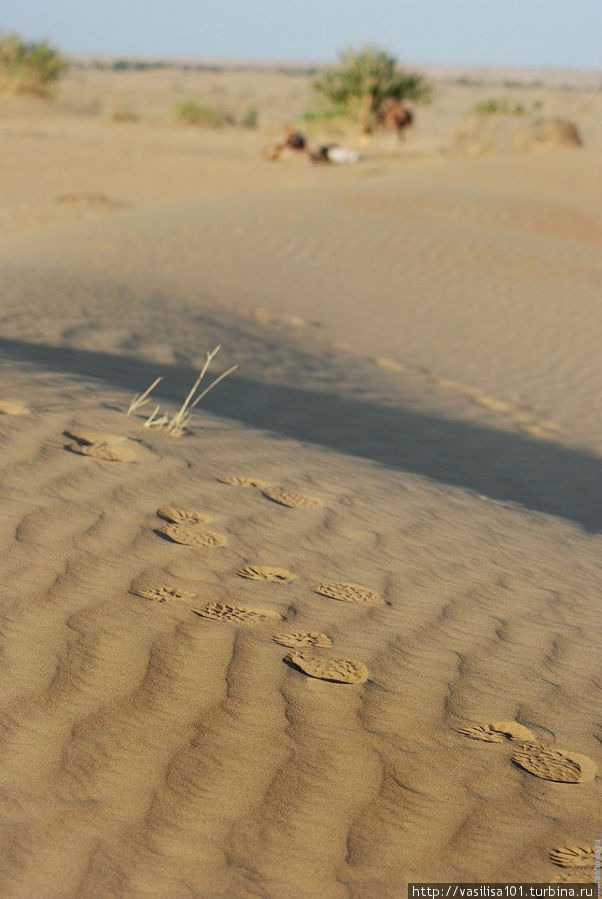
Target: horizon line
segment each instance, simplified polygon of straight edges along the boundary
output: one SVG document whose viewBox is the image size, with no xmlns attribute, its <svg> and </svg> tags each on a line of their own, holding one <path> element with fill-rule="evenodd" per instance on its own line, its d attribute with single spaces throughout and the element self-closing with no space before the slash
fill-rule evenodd
<svg viewBox="0 0 602 899">
<path fill-rule="evenodd" d="M 325 59 L 253 57 L 207 56 L 192 56 L 164 55 L 152 53 L 122 53 L 87 51 L 70 51 L 62 50 L 63 55 L 75 60 L 126 61 L 137 61 L 182 64 L 261 67 L 266 68 L 311 68 L 335 64 L 337 60 Z M 473 63 L 402 60 L 401 65 L 406 65 L 431 68 L 481 70 L 508 70 L 549 71 L 559 72 L 568 71 L 602 75 L 602 67 L 568 65 L 564 64 L 504 63 Z"/>
</svg>

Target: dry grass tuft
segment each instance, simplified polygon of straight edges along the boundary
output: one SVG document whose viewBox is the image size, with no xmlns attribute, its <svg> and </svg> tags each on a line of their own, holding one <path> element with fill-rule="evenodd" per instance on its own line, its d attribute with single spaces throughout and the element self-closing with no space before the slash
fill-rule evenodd
<svg viewBox="0 0 602 899">
<path fill-rule="evenodd" d="M 201 384 L 210 367 L 211 363 L 221 348 L 220 344 L 212 350 L 206 352 L 206 359 L 199 375 L 178 411 L 172 416 L 165 412 L 161 413 L 161 408 L 158 404 L 146 421 L 144 427 L 164 429 L 173 437 L 181 437 L 186 431 L 191 418 L 191 412 L 206 395 L 222 380 L 238 368 L 237 364 L 231 367 L 216 378 L 202 391 Z M 159 377 L 141 394 L 134 396 L 127 411 L 128 416 L 149 402 L 148 398 L 150 394 L 163 378 Z"/>
</svg>

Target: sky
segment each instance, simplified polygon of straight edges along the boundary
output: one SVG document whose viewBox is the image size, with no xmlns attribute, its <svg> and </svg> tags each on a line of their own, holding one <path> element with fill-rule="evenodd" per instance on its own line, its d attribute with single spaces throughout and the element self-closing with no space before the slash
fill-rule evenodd
<svg viewBox="0 0 602 899">
<path fill-rule="evenodd" d="M 340 49 L 365 42 L 375 43 L 408 62 L 432 64 L 536 66 L 583 68 L 602 68 L 602 0 L 50 0 L 0 0 L 0 30 L 15 31 L 32 41 L 47 37 L 64 52 L 121 56 L 174 57 L 317 62 L 333 60 Z"/>
</svg>

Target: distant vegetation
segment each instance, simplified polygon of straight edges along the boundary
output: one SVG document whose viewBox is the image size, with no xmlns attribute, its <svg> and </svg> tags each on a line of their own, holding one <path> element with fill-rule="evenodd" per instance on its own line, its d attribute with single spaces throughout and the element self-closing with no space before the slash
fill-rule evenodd
<svg viewBox="0 0 602 899">
<path fill-rule="evenodd" d="M 475 104 L 472 108 L 472 112 L 478 115 L 524 115 L 527 111 L 522 103 L 509 103 L 509 101 L 504 99 L 500 100 L 496 99 L 486 99 Z"/>
<path fill-rule="evenodd" d="M 176 119 L 186 124 L 206 126 L 216 128 L 220 128 L 225 126 L 234 124 L 234 119 L 232 115 L 225 111 L 214 107 L 206 106 L 202 106 L 194 100 L 181 100 L 176 103 L 173 108 L 173 114 Z"/>
<path fill-rule="evenodd" d="M 256 128 L 258 123 L 258 112 L 256 106 L 251 106 L 238 122 L 232 112 L 216 107 L 201 105 L 196 100 L 186 99 L 177 102 L 172 109 L 172 113 L 175 119 L 185 124 L 215 128 L 220 128 L 239 125 L 251 129 Z"/>
<path fill-rule="evenodd" d="M 77 68 L 84 69 L 95 69 L 101 71 L 134 71 L 159 70 L 163 69 L 190 72 L 205 72 L 218 73 L 227 71 L 246 72 L 275 72 L 279 74 L 295 76 L 314 76 L 318 71 L 315 66 L 277 65 L 246 63 L 221 63 L 187 62 L 176 60 L 148 59 L 101 59 L 85 60 L 80 58 L 73 61 L 72 65 Z"/>
<path fill-rule="evenodd" d="M 30 93 L 42 96 L 47 95 L 49 86 L 58 80 L 68 67 L 67 60 L 45 40 L 41 42 L 26 42 L 18 34 L 0 32 L 0 92 L 21 93 Z"/>
<path fill-rule="evenodd" d="M 471 111 L 478 115 L 505 115 L 522 116 L 541 108 L 543 104 L 538 100 L 533 102 L 531 109 L 528 109 L 523 103 L 512 103 L 505 99 L 486 99 L 474 105 Z"/>
<path fill-rule="evenodd" d="M 247 111 L 241 122 L 242 126 L 249 129 L 254 129 L 258 127 L 258 123 L 259 115 L 258 110 L 256 106 L 251 106 Z"/>
<path fill-rule="evenodd" d="M 312 85 L 317 99 L 306 115 L 306 120 L 345 117 L 357 122 L 365 132 L 370 132 L 378 126 L 384 104 L 388 101 L 411 100 L 417 102 L 429 102 L 433 90 L 422 74 L 408 71 L 400 66 L 396 58 L 384 51 L 370 45 L 357 50 L 350 49 L 339 54 L 339 63 L 322 71 Z"/>
<path fill-rule="evenodd" d="M 155 60 L 118 59 L 110 61 L 95 61 L 90 65 L 94 68 L 99 70 L 120 71 L 145 71 L 150 70 L 173 69 L 184 71 L 219 72 L 223 67 L 211 64 L 202 64 L 174 63 L 167 61 Z"/>
</svg>

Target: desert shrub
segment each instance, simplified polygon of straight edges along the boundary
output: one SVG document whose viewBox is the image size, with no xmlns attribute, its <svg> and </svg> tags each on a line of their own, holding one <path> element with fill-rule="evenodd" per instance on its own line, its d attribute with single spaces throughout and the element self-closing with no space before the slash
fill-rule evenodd
<svg viewBox="0 0 602 899">
<path fill-rule="evenodd" d="M 234 124 L 234 119 L 232 115 L 224 110 L 213 107 L 206 106 L 202 106 L 193 100 L 183 100 L 176 103 L 173 108 L 173 114 L 176 119 L 187 124 L 218 128 Z"/>
<path fill-rule="evenodd" d="M 408 71 L 400 66 L 396 58 L 385 51 L 371 46 L 366 46 L 358 50 L 350 49 L 339 54 L 339 64 L 324 70 L 312 84 L 316 96 L 315 117 L 335 117 L 344 115 L 360 123 L 364 131 L 371 131 L 379 122 L 379 112 L 385 101 L 406 99 L 418 102 L 429 102 L 432 89 L 422 74 Z"/>
<path fill-rule="evenodd" d="M 0 92 L 47 94 L 49 85 L 58 80 L 68 67 L 67 60 L 45 40 L 41 42 L 26 42 L 18 34 L 0 32 Z"/>
<path fill-rule="evenodd" d="M 472 112 L 478 115 L 524 115 L 527 111 L 525 107 L 522 103 L 513 104 L 504 99 L 488 99 L 479 102 L 472 107 Z"/>
<path fill-rule="evenodd" d="M 251 106 L 247 111 L 241 122 L 242 126 L 246 128 L 253 129 L 257 128 L 258 124 L 258 111 L 256 106 Z"/>
</svg>

